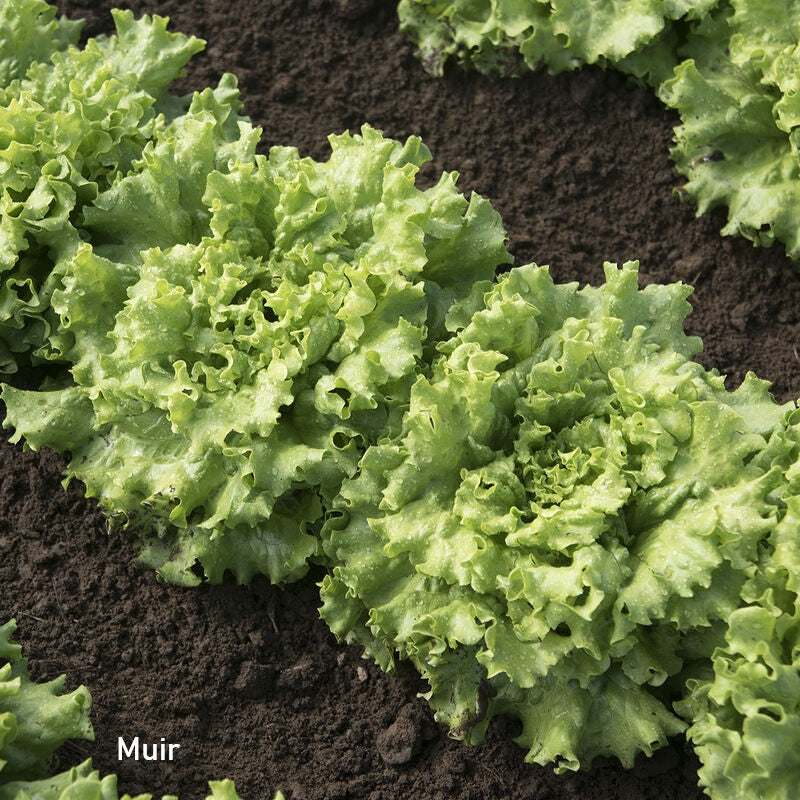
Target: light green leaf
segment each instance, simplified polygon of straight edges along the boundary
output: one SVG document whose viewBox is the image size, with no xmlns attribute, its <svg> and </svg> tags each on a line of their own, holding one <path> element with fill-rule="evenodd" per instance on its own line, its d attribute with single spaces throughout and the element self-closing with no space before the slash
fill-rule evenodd
<svg viewBox="0 0 800 800">
<path fill-rule="evenodd" d="M 447 59 L 454 56 L 460 63 L 467 63 L 484 72 L 518 72 L 546 67 L 552 74 L 587 64 L 619 65 L 622 69 L 655 82 L 668 75 L 677 62 L 676 48 L 680 38 L 672 32 L 672 21 L 702 18 L 717 4 L 717 0 L 640 0 L 633 2 L 619 0 L 595 0 L 588 2 L 573 0 L 401 0 L 398 11 L 401 29 L 407 32 L 416 46 L 425 69 L 432 74 L 441 75 Z"/>
<path fill-rule="evenodd" d="M 0 371 L 14 372 L 19 364 L 60 355 L 49 348 L 59 322 L 50 309 L 50 298 L 59 285 L 60 264 L 73 256 L 81 240 L 78 213 L 132 169 L 146 147 L 163 129 L 168 119 L 185 111 L 187 102 L 165 96 L 166 85 L 179 75 L 185 62 L 204 45 L 198 39 L 166 32 L 166 19 L 148 16 L 134 22 L 130 11 L 116 14 L 117 35 L 91 38 L 82 49 L 66 45 L 77 37 L 78 27 L 66 22 L 56 23 L 46 4 L 26 0 L 22 3 L 1 5 L 0 15 L 7 15 L 13 4 L 15 21 L 6 34 L 20 33 L 20 47 L 38 31 L 44 43 L 52 33 L 52 51 L 45 60 L 41 42 L 32 51 L 24 70 L 19 57 L 12 54 L 3 69 L 20 76 L 0 90 L 0 248 Z M 0 42 L 0 53 L 9 47 Z"/>
<path fill-rule="evenodd" d="M 687 732 L 701 761 L 700 783 L 711 796 L 742 800 L 752 797 L 762 797 L 766 800 L 788 800 L 794 795 L 800 775 L 800 723 L 797 718 L 800 707 L 800 608 L 797 601 L 797 526 L 800 521 L 800 498 L 788 497 L 785 515 L 773 529 L 763 553 L 759 571 L 742 590 L 743 606 L 729 616 L 725 641 L 713 652 L 713 674 L 692 684 L 691 691 L 678 708 L 693 723 Z"/>
<path fill-rule="evenodd" d="M 48 62 L 53 54 L 77 43 L 83 21 L 71 21 L 62 16 L 56 20 L 57 9 L 43 0 L 3 0 L 0 4 L 0 91 L 14 80 L 24 77 L 32 63 Z"/>
<path fill-rule="evenodd" d="M 92 701 L 88 692 L 82 685 L 70 693 L 65 691 L 65 676 L 60 677 L 46 683 L 33 683 L 28 676 L 27 661 L 21 658 L 19 647 L 9 640 L 17 627 L 13 619 L 0 627 L 0 658 L 7 662 L 0 666 L 0 797 L 7 781 L 39 778 L 45 774 L 52 762 L 54 753 L 68 738 L 93 739 L 93 731 L 87 715 Z"/>
</svg>

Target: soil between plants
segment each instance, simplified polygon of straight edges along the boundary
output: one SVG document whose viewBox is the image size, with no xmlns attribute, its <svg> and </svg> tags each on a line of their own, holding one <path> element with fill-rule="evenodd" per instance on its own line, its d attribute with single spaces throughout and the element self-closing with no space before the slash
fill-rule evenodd
<svg viewBox="0 0 800 800">
<path fill-rule="evenodd" d="M 516 724 L 497 719 L 484 745 L 472 748 L 449 739 L 417 694 L 424 689 L 411 669 L 402 665 L 397 676 L 386 676 L 354 649 L 338 645 L 317 616 L 316 574 L 282 590 L 259 580 L 249 587 L 207 586 L 189 590 L 163 585 L 134 565 L 135 555 L 122 536 L 108 535 L 101 515 L 76 484 L 64 492 L 59 481 L 65 460 L 51 453 L 31 454 L 4 443 L 0 455 L 0 620 L 14 616 L 35 677 L 46 680 L 66 671 L 71 687 L 84 683 L 94 696 L 95 743 L 68 743 L 61 756 L 66 765 L 90 756 L 101 773 L 117 772 L 122 792 L 178 793 L 184 799 L 205 797 L 205 780 L 231 777 L 246 800 L 268 798 L 280 787 L 290 800 L 505 798 L 509 800 L 690 800 L 700 798 L 694 757 L 681 739 L 627 771 L 609 760 L 576 775 L 555 776 L 551 769 L 523 763 L 523 751 L 511 742 Z M 516 262 L 549 263 L 556 280 L 600 283 L 603 261 L 641 260 L 642 282 L 683 280 L 697 287 L 687 330 L 704 338 L 703 363 L 727 375 L 733 389 L 749 369 L 771 382 L 780 401 L 800 396 L 800 276 L 779 247 L 761 251 L 742 240 L 720 238 L 721 217 L 700 218 L 672 192 L 680 182 L 667 156 L 675 119 L 646 91 L 593 68 L 553 78 L 539 73 L 519 79 L 490 78 L 452 68 L 441 80 L 427 77 L 397 27 L 394 2 L 366 0 L 173 0 L 121 3 L 62 0 L 60 9 L 72 17 L 86 17 L 88 35 L 110 31 L 112 5 L 169 15 L 174 29 L 206 38 L 209 48 L 195 59 L 181 89 L 203 88 L 228 70 L 238 74 L 246 113 L 263 129 L 263 147 L 288 143 L 319 159 L 328 155 L 326 136 L 369 123 L 397 139 L 419 133 L 435 155 L 422 174 L 429 183 L 441 170 L 459 170 L 461 189 L 489 197 L 505 220 Z M 174 762 L 117 761 L 117 736 L 149 742 L 180 742 Z"/>
</svg>

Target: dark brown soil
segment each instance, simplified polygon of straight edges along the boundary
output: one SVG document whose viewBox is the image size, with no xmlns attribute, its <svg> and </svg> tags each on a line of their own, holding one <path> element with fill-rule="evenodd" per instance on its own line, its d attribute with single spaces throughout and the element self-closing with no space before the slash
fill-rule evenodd
<svg viewBox="0 0 800 800">
<path fill-rule="evenodd" d="M 63 759 L 91 757 L 102 772 L 118 772 L 122 791 L 178 792 L 184 800 L 203 797 L 205 778 L 232 777 L 243 798 L 263 800 L 280 787 L 291 800 L 349 798 L 585 800 L 691 800 L 702 796 L 696 784 L 696 763 L 681 740 L 629 772 L 607 762 L 583 774 L 562 776 L 523 762 L 523 752 L 510 741 L 514 725 L 499 720 L 480 748 L 454 742 L 432 721 L 412 670 L 388 678 L 350 648 L 338 646 L 317 617 L 314 577 L 281 591 L 267 585 L 206 587 L 191 591 L 163 585 L 133 565 L 134 554 L 122 538 L 107 535 L 101 516 L 76 485 L 63 492 L 59 482 L 63 460 L 47 452 L 36 456 L 4 444 L 0 450 L 0 621 L 15 615 L 35 676 L 46 679 L 66 671 L 72 686 L 84 682 L 94 695 L 95 744 L 68 745 Z M 699 219 L 671 191 L 679 183 L 667 155 L 674 121 L 648 93 L 595 70 L 553 78 L 538 74 L 514 81 L 450 71 L 442 81 L 426 77 L 397 28 L 392 0 L 153 0 L 119 5 L 172 16 L 173 28 L 208 39 L 208 51 L 197 59 L 183 88 L 206 86 L 226 70 L 239 75 L 247 112 L 264 129 L 263 145 L 292 144 L 317 158 L 326 156 L 326 135 L 369 122 L 397 138 L 420 133 L 436 156 L 427 178 L 444 169 L 461 171 L 461 189 L 486 194 L 503 213 L 517 260 L 549 263 L 558 280 L 600 281 L 602 261 L 640 258 L 645 281 L 682 280 L 697 286 L 689 329 L 705 339 L 704 363 L 728 374 L 733 387 L 749 369 L 772 381 L 780 400 L 800 396 L 800 279 L 780 248 L 758 251 L 744 241 L 719 238 L 720 218 Z M 181 743 L 174 763 L 117 761 L 117 736 Z M 90 18 L 89 34 L 109 30 L 111 2 L 63 0 L 62 11 Z"/>
</svg>

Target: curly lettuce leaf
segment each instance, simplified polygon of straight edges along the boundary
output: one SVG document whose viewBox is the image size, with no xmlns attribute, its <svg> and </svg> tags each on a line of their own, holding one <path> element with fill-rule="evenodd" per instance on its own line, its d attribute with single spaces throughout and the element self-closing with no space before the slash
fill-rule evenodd
<svg viewBox="0 0 800 800">
<path fill-rule="evenodd" d="M 776 405 L 764 383 L 751 375 L 736 392 L 726 392 L 721 378 L 691 361 L 700 343 L 682 333 L 689 289 L 680 285 L 636 288 L 636 264 L 606 266 L 607 285 L 595 288 L 553 284 L 545 268 L 521 267 L 482 287 L 448 316 L 453 338 L 440 346 L 442 357 L 414 386 L 400 432 L 367 450 L 356 476 L 345 483 L 323 529 L 323 549 L 334 569 L 322 583 L 322 615 L 339 638 L 360 644 L 385 668 L 391 668 L 393 651 L 412 660 L 432 686 L 429 699 L 437 715 L 458 737 L 479 742 L 491 717 L 502 712 L 520 717 L 529 760 L 572 770 L 600 755 L 613 755 L 629 766 L 637 752 L 650 753 L 685 726 L 668 705 L 679 694 L 685 659 L 708 658 L 719 641 L 727 616 L 740 605 L 740 591 L 779 515 L 772 495 L 782 487 L 783 470 L 765 454 L 792 406 Z"/>
<path fill-rule="evenodd" d="M 83 207 L 79 220 L 80 228 L 85 231 L 95 250 L 117 261 L 139 262 L 139 252 L 152 247 L 166 248 L 174 244 L 197 242 L 208 232 L 211 215 L 203 200 L 208 176 L 215 171 L 226 172 L 232 162 L 253 160 L 259 133 L 248 120 L 239 115 L 240 104 L 237 80 L 232 74 L 223 74 L 216 88 L 208 88 L 193 95 L 186 111 L 174 119 L 147 144 L 126 175 L 118 179 L 89 205 Z"/>
<path fill-rule="evenodd" d="M 765 2 L 749 0 L 733 0 L 732 5 L 734 13 L 730 21 L 732 33 L 730 41 L 730 59 L 736 66 L 755 65 L 761 75 L 761 83 L 779 96 L 774 106 L 775 124 L 780 130 L 789 133 L 800 124 L 800 98 L 797 93 L 800 88 L 800 31 L 796 22 L 800 17 L 800 4 L 795 0 L 769 0 Z"/>
<path fill-rule="evenodd" d="M 800 165 L 797 154 L 796 130 L 797 110 L 797 32 L 787 20 L 796 19 L 799 11 L 789 2 L 761 3 L 739 0 L 697 23 L 680 51 L 684 60 L 658 90 L 661 100 L 680 114 L 681 124 L 677 127 L 672 155 L 679 171 L 688 178 L 680 193 L 698 205 L 698 215 L 719 207 L 727 207 L 727 223 L 722 229 L 723 235 L 741 235 L 764 247 L 782 241 L 790 257 L 796 259 L 800 253 L 800 236 L 793 209 L 800 203 Z"/>
<path fill-rule="evenodd" d="M 117 786 L 117 776 L 112 774 L 101 777 L 99 771 L 92 769 L 92 761 L 88 759 L 77 766 L 47 778 L 35 781 L 14 781 L 7 783 L 0 782 L 0 800 L 153 800 L 154 795 L 149 793 L 139 794 L 134 797 L 126 793 L 120 796 Z M 209 781 L 210 794 L 204 800 L 242 800 L 236 791 L 233 781 L 227 779 L 222 781 Z M 164 795 L 160 800 L 179 800 L 175 795 Z M 272 800 L 285 800 L 282 792 L 277 792 Z"/>
<path fill-rule="evenodd" d="M 23 77 L 32 64 L 49 61 L 53 54 L 77 43 L 83 24 L 82 20 L 71 21 L 65 17 L 56 18 L 57 9 L 43 0 L 1 0 L 0 5 L 0 75 L 0 87 L 5 87 L 14 80 Z"/>
<path fill-rule="evenodd" d="M 120 800 L 117 788 L 116 776 L 112 775 L 101 778 L 99 772 L 92 769 L 91 759 L 86 761 L 77 766 L 48 777 L 35 780 L 18 780 L 3 782 L 0 773 L 0 800 Z M 137 795 L 134 799 L 126 794 L 121 800 L 152 800 L 150 795 Z M 174 798 L 166 797 L 162 800 L 174 800 Z"/>
<path fill-rule="evenodd" d="M 93 739 L 93 730 L 88 717 L 91 701 L 88 691 L 82 686 L 71 692 L 66 692 L 64 675 L 46 683 L 33 683 L 28 676 L 27 661 L 22 658 L 19 646 L 10 641 L 16 629 L 15 621 L 11 620 L 0 627 L 0 656 L 5 662 L 0 668 L 0 787 L 7 781 L 39 778 L 45 774 L 51 765 L 54 753 L 66 740 L 76 738 Z"/>
<path fill-rule="evenodd" d="M 800 639 L 800 585 L 797 568 L 800 551 L 797 540 L 797 527 L 800 522 L 800 496 L 793 494 L 785 499 L 785 515 L 772 531 L 760 562 L 758 571 L 742 589 L 743 606 L 730 615 L 724 642 L 714 651 L 709 674 L 690 680 L 687 698 L 678 706 L 681 713 L 692 722 L 687 734 L 701 760 L 700 783 L 710 796 L 741 800 L 752 797 L 762 797 L 766 800 L 786 800 L 794 796 L 800 775 L 800 721 L 800 657 L 797 644 Z M 797 471 L 797 449 L 789 473 Z M 795 423 L 794 433 L 797 440 L 798 429 Z"/>
<path fill-rule="evenodd" d="M 718 4 L 718 0 L 637 0 L 633 3 L 626 0 L 596 0 L 588 3 L 583 0 L 549 0 L 553 9 L 552 22 L 555 32 L 565 38 L 570 49 L 578 53 L 583 61 L 590 64 L 603 60 L 607 63 L 613 64 L 634 53 L 643 49 L 661 34 L 670 21 L 700 19 Z"/>
<path fill-rule="evenodd" d="M 49 61 L 37 60 L 42 54 L 34 47 L 24 73 L 0 89 L 0 371 L 13 372 L 20 361 L 25 362 L 46 342 L 55 322 L 48 303 L 58 281 L 54 265 L 72 254 L 82 239 L 76 214 L 133 167 L 146 146 L 171 118 L 185 110 L 186 102 L 166 95 L 167 84 L 181 75 L 187 60 L 204 46 L 202 40 L 166 32 L 166 19 L 155 16 L 134 20 L 131 12 L 115 12 L 116 35 L 91 38 L 82 49 L 66 45 L 74 30 L 66 22 L 51 30 L 56 23 L 51 20 L 47 30 L 54 35 Z M 10 31 L 21 29 L 23 45 L 27 31 L 38 30 L 53 15 L 41 3 L 14 4 L 15 21 Z"/>
<path fill-rule="evenodd" d="M 209 787 L 212 793 L 204 800 L 242 800 L 237 793 L 233 782 L 229 778 L 222 781 L 209 781 Z M 272 800 L 285 800 L 283 793 L 277 790 Z"/>
<path fill-rule="evenodd" d="M 454 57 L 460 64 L 468 64 L 485 73 L 537 68 L 544 62 L 555 72 L 580 66 L 579 55 L 568 48 L 564 37 L 557 34 L 551 20 L 552 9 L 544 0 L 522 3 L 511 0 L 468 2 L 461 0 L 401 0 L 398 7 L 401 30 L 407 33 L 416 46 L 420 60 L 427 71 L 434 75 L 441 75 L 448 59 Z M 520 53 L 522 64 L 517 64 L 514 58 L 516 50 Z"/>
<path fill-rule="evenodd" d="M 596 0 L 592 3 L 565 0 L 401 0 L 398 10 L 401 29 L 406 31 L 416 46 L 423 65 L 430 74 L 441 75 L 448 58 L 455 57 L 459 63 L 467 63 L 483 72 L 536 70 L 543 65 L 554 74 L 588 64 L 617 65 L 639 76 L 667 75 L 676 62 L 676 38 L 670 35 L 673 20 L 702 18 L 719 0 L 638 0 L 634 2 L 619 0 Z"/>
<path fill-rule="evenodd" d="M 230 164 L 253 161 L 259 131 L 238 114 L 239 102 L 236 78 L 224 74 L 216 88 L 194 94 L 187 110 L 156 135 L 125 177 L 118 180 L 81 211 L 79 226 L 92 243 L 90 247 L 80 246 L 58 262 L 50 278 L 54 285 L 50 303 L 55 313 L 68 313 L 63 323 L 56 319 L 46 343 L 39 352 L 59 361 L 93 360 L 126 297 L 126 290 L 137 278 L 143 252 L 153 247 L 168 248 L 177 244 L 197 243 L 210 231 L 211 213 L 204 201 L 208 177 L 215 172 L 227 173 Z M 61 299 L 66 294 L 73 298 L 67 312 Z M 76 337 L 81 337 L 81 352 L 73 351 Z"/>
<path fill-rule="evenodd" d="M 221 151 L 212 141 L 202 170 L 189 158 L 175 159 L 171 138 L 163 162 L 156 146 L 137 176 L 124 179 L 86 213 L 98 227 L 109 212 L 121 228 L 126 207 L 141 207 L 151 185 L 164 185 L 165 160 L 176 174 L 174 200 L 207 231 L 197 241 L 157 247 L 135 225 L 127 237 L 117 229 L 95 248 L 82 243 L 62 270 L 62 285 L 51 301 L 60 318 L 63 355 L 73 361 L 74 386 L 35 393 L 4 388 L 8 424 L 32 447 L 48 446 L 72 453 L 68 476 L 82 480 L 113 521 L 133 525 L 143 538 L 144 560 L 171 582 L 198 583 L 195 564 L 215 583 L 229 570 L 243 583 L 259 572 L 278 582 L 299 578 L 318 549 L 316 524 L 345 477 L 354 473 L 362 451 L 398 422 L 428 345 L 443 331 L 446 308 L 509 259 L 499 218 L 483 198 L 463 198 L 451 173 L 423 192 L 414 185 L 418 166 L 431 156 L 417 137 L 398 143 L 365 126 L 360 136 L 331 136 L 331 158 L 319 164 L 287 147 L 219 165 Z M 249 154 L 250 130 L 244 126 L 242 154 Z M 173 233 L 164 227 L 164 245 Z"/>
</svg>

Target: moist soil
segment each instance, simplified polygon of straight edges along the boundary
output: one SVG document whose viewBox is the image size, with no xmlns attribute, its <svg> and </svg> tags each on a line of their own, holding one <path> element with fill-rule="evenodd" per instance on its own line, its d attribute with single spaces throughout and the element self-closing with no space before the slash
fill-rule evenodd
<svg viewBox="0 0 800 800">
<path fill-rule="evenodd" d="M 449 739 L 417 694 L 426 689 L 406 664 L 389 677 L 349 647 L 337 644 L 317 615 L 317 574 L 282 590 L 259 580 L 247 587 L 228 585 L 183 589 L 162 584 L 135 565 L 135 554 L 121 535 L 109 535 L 94 503 L 83 499 L 80 485 L 60 486 L 63 458 L 48 452 L 33 455 L 4 442 L 0 452 L 0 620 L 15 616 L 33 675 L 42 681 L 66 672 L 71 687 L 84 683 L 94 696 L 95 743 L 69 743 L 60 754 L 64 766 L 90 756 L 101 773 L 117 772 L 121 792 L 179 793 L 182 799 L 205 797 L 205 780 L 231 777 L 247 800 L 267 800 L 278 787 L 292 800 L 363 798 L 581 800 L 692 800 L 703 796 L 697 785 L 697 761 L 681 738 L 628 771 L 608 759 L 581 773 L 556 776 L 550 768 L 525 763 L 512 720 L 495 720 L 483 745 L 471 747 Z M 701 362 L 726 374 L 733 389 L 749 369 L 771 382 L 780 401 L 800 396 L 800 278 L 780 247 L 760 251 L 743 240 L 720 238 L 721 216 L 697 219 L 675 190 L 681 184 L 668 155 L 675 119 L 645 90 L 592 68 L 554 78 L 540 73 L 517 79 L 481 76 L 452 67 L 441 80 L 426 76 L 396 24 L 395 3 L 366 0 L 155 0 L 117 5 L 171 16 L 173 28 L 205 38 L 209 48 L 195 59 L 180 88 L 187 91 L 214 83 L 225 70 L 238 74 L 246 112 L 263 130 L 263 146 L 294 145 L 304 154 L 324 159 L 329 151 L 326 136 L 369 123 L 396 139 L 419 133 L 435 155 L 421 177 L 429 184 L 441 170 L 459 170 L 461 189 L 489 197 L 503 216 L 517 263 L 548 263 L 558 281 L 601 282 L 603 261 L 641 260 L 642 282 L 686 281 L 696 288 L 687 330 L 705 340 Z M 117 761 L 117 738 L 181 743 L 173 762 Z M 62 0 L 61 11 L 85 19 L 89 36 L 110 31 L 109 2 Z"/>
</svg>

